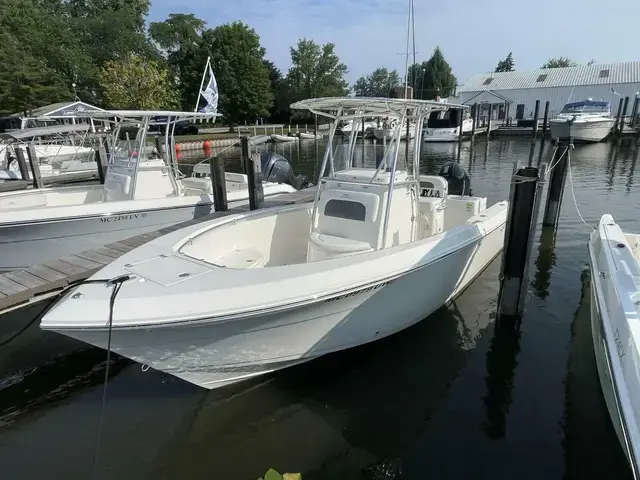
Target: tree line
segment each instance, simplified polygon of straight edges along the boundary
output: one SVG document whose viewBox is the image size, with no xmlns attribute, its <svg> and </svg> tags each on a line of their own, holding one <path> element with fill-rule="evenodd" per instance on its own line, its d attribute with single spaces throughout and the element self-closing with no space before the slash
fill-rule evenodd
<svg viewBox="0 0 640 480">
<path fill-rule="evenodd" d="M 1 0 L 0 12 L 0 115 L 24 113 L 43 105 L 77 99 L 105 108 L 132 109 L 155 109 L 176 108 L 191 111 L 197 102 L 204 67 L 209 56 L 219 89 L 219 107 L 229 124 L 252 122 L 261 117 L 277 121 L 289 121 L 291 113 L 288 105 L 303 98 L 347 95 L 352 90 L 358 95 L 389 96 L 391 90 L 402 83 L 397 72 L 381 68 L 359 79 L 351 89 L 346 79 L 347 67 L 339 58 L 332 43 L 321 44 L 303 38 L 290 48 L 291 68 L 283 73 L 268 59 L 255 30 L 240 21 L 209 28 L 206 22 L 192 14 L 170 14 L 165 21 L 146 23 L 151 0 Z M 408 78 L 417 98 L 447 97 L 455 90 L 456 81 L 440 49 L 427 61 L 410 67 Z"/>
<path fill-rule="evenodd" d="M 562 57 L 550 57 L 540 68 L 544 69 L 555 68 L 560 68 L 577 66 L 579 64 L 570 58 L 561 56 Z M 495 68 L 494 72 L 508 72 L 515 71 L 515 63 L 513 57 L 513 53 L 511 51 L 504 60 L 500 60 Z M 594 60 L 588 63 L 589 65 L 596 62 Z"/>
</svg>

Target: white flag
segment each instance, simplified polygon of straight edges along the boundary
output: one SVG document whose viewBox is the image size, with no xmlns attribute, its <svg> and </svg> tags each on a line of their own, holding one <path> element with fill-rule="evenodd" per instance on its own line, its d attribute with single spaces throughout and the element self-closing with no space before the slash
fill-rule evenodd
<svg viewBox="0 0 640 480">
<path fill-rule="evenodd" d="M 216 80 L 210 62 L 208 66 L 210 77 L 209 81 L 204 89 L 200 93 L 205 100 L 206 104 L 199 112 L 206 113 L 217 113 L 218 99 L 218 89 Z"/>
</svg>

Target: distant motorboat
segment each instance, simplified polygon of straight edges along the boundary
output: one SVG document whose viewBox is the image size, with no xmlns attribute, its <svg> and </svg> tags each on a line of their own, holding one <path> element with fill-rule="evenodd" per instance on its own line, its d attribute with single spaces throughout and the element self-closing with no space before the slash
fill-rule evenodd
<svg viewBox="0 0 640 480">
<path fill-rule="evenodd" d="M 458 141 L 460 136 L 460 114 L 461 110 L 457 109 L 450 109 L 445 112 L 433 112 L 427 121 L 423 136 L 425 142 L 451 142 Z M 470 134 L 473 128 L 473 122 L 471 118 L 462 118 L 462 135 Z"/>
<path fill-rule="evenodd" d="M 363 135 L 363 122 L 364 124 L 364 136 L 367 137 L 371 135 L 374 129 L 378 126 L 376 121 L 369 120 L 363 119 L 357 119 L 353 120 L 349 120 L 343 121 L 337 131 L 345 135 L 350 135 L 355 130 L 357 138 Z"/>
<path fill-rule="evenodd" d="M 270 137 L 273 141 L 278 142 L 291 142 L 297 140 L 297 137 L 293 136 L 277 134 L 271 134 Z"/>
<path fill-rule="evenodd" d="M 616 120 L 612 116 L 609 102 L 586 100 L 583 101 L 566 104 L 561 112 L 556 119 L 549 120 L 551 138 L 567 139 L 571 138 L 575 141 L 588 142 L 599 142 L 608 136 Z"/>
<path fill-rule="evenodd" d="M 298 134 L 299 138 L 304 139 L 318 139 L 323 138 L 323 135 L 321 134 L 314 134 L 302 132 L 299 132 Z"/>
<path fill-rule="evenodd" d="M 397 128 L 401 128 L 400 140 L 406 140 L 407 134 L 407 129 L 406 124 L 399 125 L 397 119 L 393 119 L 384 121 L 382 127 L 373 129 L 373 133 L 374 137 L 378 140 L 382 140 L 389 141 L 395 134 Z M 409 138 L 412 139 L 415 137 L 415 124 L 412 122 L 410 122 L 409 127 Z"/>
</svg>

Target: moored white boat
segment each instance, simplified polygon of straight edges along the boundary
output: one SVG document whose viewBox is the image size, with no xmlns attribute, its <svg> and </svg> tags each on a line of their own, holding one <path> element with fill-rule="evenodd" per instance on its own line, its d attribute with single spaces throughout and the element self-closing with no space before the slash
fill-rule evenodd
<svg viewBox="0 0 640 480">
<path fill-rule="evenodd" d="M 400 128 L 400 140 L 406 140 L 407 136 L 407 131 L 406 124 L 399 127 L 397 119 L 385 120 L 380 128 L 374 128 L 372 131 L 375 138 L 381 141 L 388 141 L 392 139 L 396 132 L 396 129 Z M 408 134 L 410 139 L 415 138 L 416 134 L 415 125 L 410 125 Z"/>
<path fill-rule="evenodd" d="M 604 399 L 621 446 L 630 464 L 634 478 L 639 479 L 638 463 L 640 452 L 640 367 L 638 362 L 640 341 L 640 234 L 625 234 L 609 214 L 602 216 L 598 225 L 591 233 L 588 249 L 591 274 L 591 324 L 596 362 Z"/>
<path fill-rule="evenodd" d="M 289 142 L 297 140 L 297 137 L 293 136 L 277 134 L 271 134 L 270 137 L 273 141 L 278 142 Z"/>
<path fill-rule="evenodd" d="M 462 135 L 464 136 L 471 133 L 473 126 L 473 122 L 471 118 L 464 118 L 463 113 L 461 116 L 461 110 L 455 109 L 450 109 L 445 112 L 432 114 L 428 120 L 424 131 L 423 140 L 428 143 L 435 142 L 451 142 L 458 141 L 460 136 L 460 122 L 462 122 Z"/>
<path fill-rule="evenodd" d="M 549 121 L 551 137 L 565 140 L 571 138 L 575 141 L 582 142 L 599 142 L 606 138 L 610 133 L 615 121 L 611 114 L 610 106 L 609 102 L 587 100 L 583 101 L 566 104 L 558 117 Z"/>
<path fill-rule="evenodd" d="M 168 160 L 149 158 L 146 140 L 147 131 L 152 119 L 163 115 L 171 125 L 185 117 L 213 115 L 175 112 L 111 111 L 89 114 L 94 116 L 119 118 L 119 122 L 136 120 L 141 126 L 130 150 L 115 150 L 109 163 L 104 185 L 79 185 L 0 193 L 0 270 L 23 268 L 53 260 L 71 254 L 196 218 L 213 212 L 213 192 L 210 178 L 184 177 L 180 172 L 174 150 L 168 147 L 171 127 L 166 129 L 164 151 L 168 152 Z M 245 175 L 227 175 L 227 198 L 230 206 L 238 206 L 248 201 L 248 185 Z M 265 196 L 296 191 L 291 185 L 266 182 L 263 186 Z M 116 127 L 114 134 L 116 139 L 120 128 Z"/>
<path fill-rule="evenodd" d="M 299 132 L 298 134 L 299 138 L 304 139 L 318 139 L 323 138 L 322 134 L 316 134 L 303 132 Z"/>
<path fill-rule="evenodd" d="M 110 324 L 110 288 L 92 283 L 75 288 L 44 316 L 40 326 L 106 349 L 109 334 L 113 351 L 206 388 L 214 388 L 314 359 L 319 356 L 380 339 L 420 321 L 458 295 L 502 250 L 508 202 L 500 202 L 486 209 L 486 198 L 448 194 L 449 184 L 444 177 L 419 175 L 420 142 L 415 142 L 411 171 L 398 166 L 399 129 L 391 140 L 379 167 L 355 168 L 352 142 L 334 142 L 337 123 L 345 116 L 397 116 L 401 124 L 408 118 L 415 120 L 415 129 L 420 132 L 425 115 L 441 106 L 434 102 L 400 99 L 326 98 L 308 100 L 292 105 L 333 119 L 314 202 L 234 215 L 179 230 L 137 248 L 97 273 L 92 279 L 121 278 Z M 336 172 L 336 161 L 344 167 Z"/>
</svg>

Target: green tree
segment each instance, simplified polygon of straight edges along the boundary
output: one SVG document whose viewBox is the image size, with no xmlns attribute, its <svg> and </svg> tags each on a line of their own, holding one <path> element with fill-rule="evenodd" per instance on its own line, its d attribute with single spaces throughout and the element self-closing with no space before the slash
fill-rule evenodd
<svg viewBox="0 0 640 480">
<path fill-rule="evenodd" d="M 437 96 L 446 97 L 451 96 L 455 91 L 457 83 L 457 79 L 453 74 L 450 66 L 445 59 L 440 48 L 436 47 L 432 56 L 428 61 L 417 64 L 411 65 L 408 72 L 409 84 L 413 86 L 414 90 L 414 97 L 421 99 L 433 99 Z"/>
<path fill-rule="evenodd" d="M 167 52 L 167 61 L 176 79 L 176 86 L 180 94 L 181 105 L 185 109 L 190 109 L 196 102 L 202 74 L 206 59 L 206 51 L 202 43 L 201 35 L 206 26 L 206 22 L 196 17 L 192 14 L 170 14 L 166 21 L 160 22 L 151 22 L 149 29 L 149 35 L 161 48 Z"/>
<path fill-rule="evenodd" d="M 400 85 L 400 80 L 398 72 L 395 70 L 390 71 L 386 68 L 378 68 L 368 75 L 359 78 L 354 85 L 354 90 L 357 96 L 380 97 L 389 97 L 392 90 Z"/>
<path fill-rule="evenodd" d="M 48 67 L 20 45 L 7 31 L 0 33 L 0 80 L 0 114 L 22 113 L 27 114 L 32 109 L 58 101 L 72 98 L 69 89 L 64 80 L 58 73 Z"/>
<path fill-rule="evenodd" d="M 105 103 L 108 108 L 146 110 L 169 108 L 175 108 L 177 101 L 177 95 L 171 87 L 168 70 L 160 66 L 153 60 L 146 60 L 133 53 L 121 60 L 107 61 L 101 71 L 101 86 L 104 93 Z"/>
<path fill-rule="evenodd" d="M 292 100 L 311 98 L 337 96 L 345 96 L 348 92 L 348 82 L 343 78 L 348 72 L 346 65 L 341 62 L 335 51 L 335 46 L 332 42 L 320 46 L 312 40 L 300 39 L 295 47 L 290 47 L 292 64 L 287 76 L 287 81 L 292 91 Z"/>
<path fill-rule="evenodd" d="M 274 63 L 265 59 L 263 62 L 269 72 L 269 77 L 271 85 L 271 90 L 274 97 L 273 105 L 269 112 L 269 116 L 272 121 L 279 121 L 284 122 L 289 121 L 291 115 L 290 104 L 292 103 L 289 88 L 280 70 L 276 67 Z"/>
<path fill-rule="evenodd" d="M 515 66 L 513 58 L 512 52 L 509 52 L 508 56 L 503 60 L 499 61 L 496 67 L 495 72 L 510 72 L 515 70 Z"/>
<path fill-rule="evenodd" d="M 553 57 L 548 59 L 546 63 L 540 67 L 544 69 L 553 68 L 560 68 L 578 66 L 577 62 L 567 57 L 559 57 L 553 58 Z"/>
<path fill-rule="evenodd" d="M 274 98 L 271 88 L 268 69 L 263 62 L 265 51 L 260 42 L 260 38 L 254 30 L 241 22 L 237 21 L 230 24 L 221 25 L 212 30 L 207 30 L 202 33 L 204 52 L 210 54 L 219 89 L 219 101 L 220 109 L 230 123 L 232 128 L 234 124 L 246 121 L 252 122 L 258 117 L 268 116 Z"/>
</svg>

